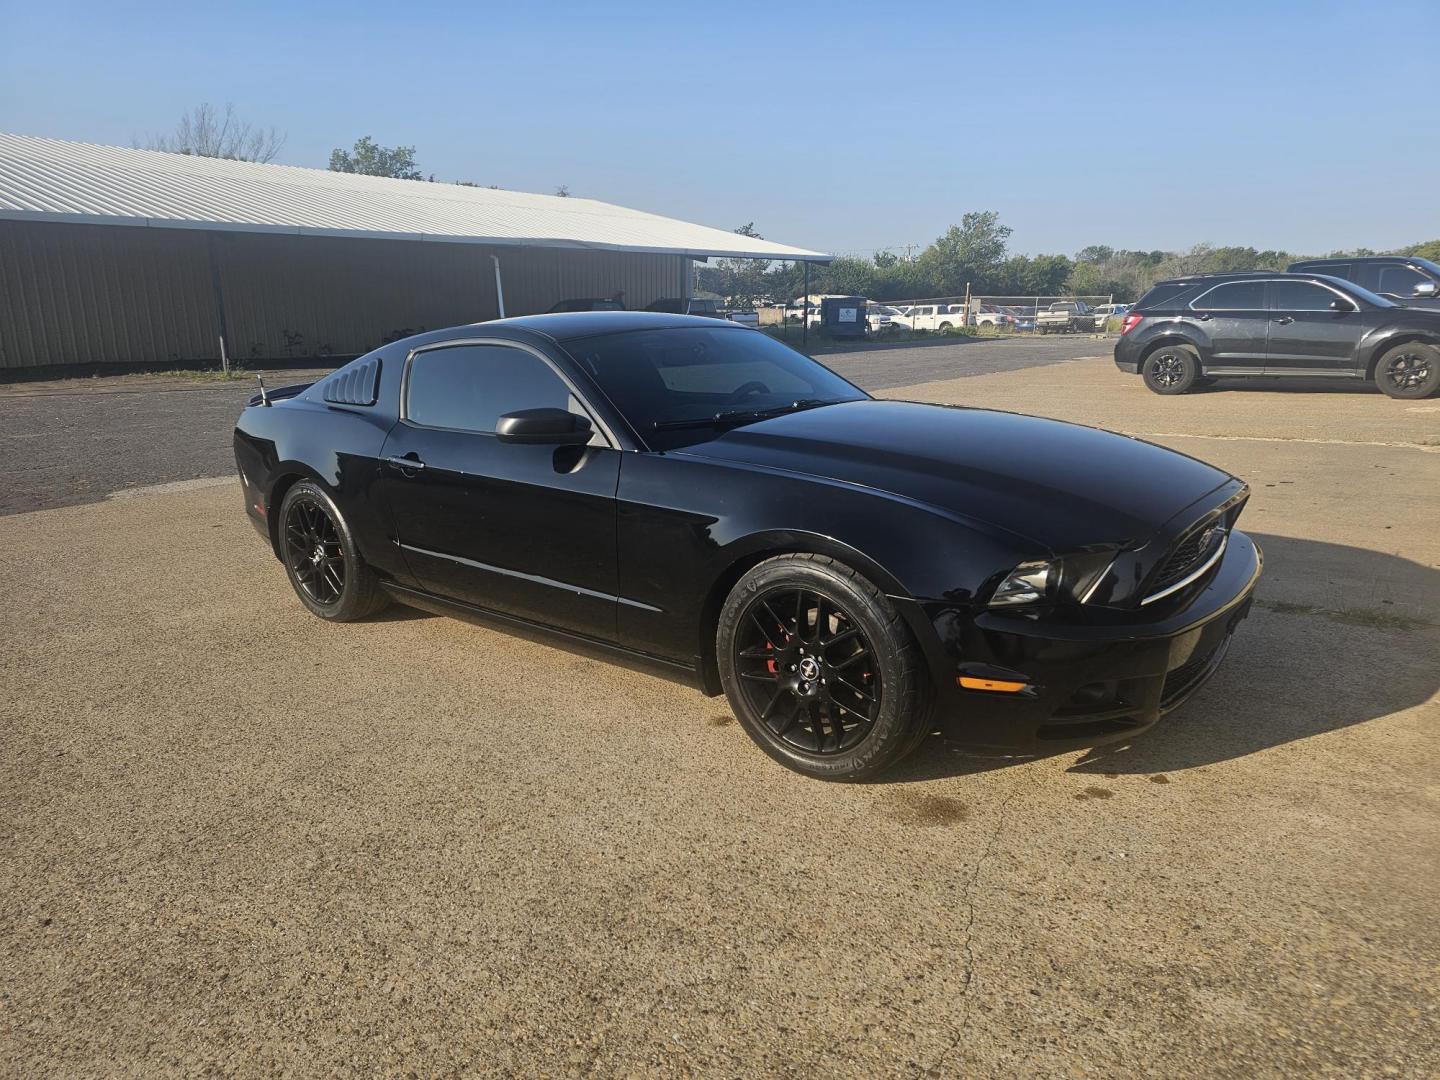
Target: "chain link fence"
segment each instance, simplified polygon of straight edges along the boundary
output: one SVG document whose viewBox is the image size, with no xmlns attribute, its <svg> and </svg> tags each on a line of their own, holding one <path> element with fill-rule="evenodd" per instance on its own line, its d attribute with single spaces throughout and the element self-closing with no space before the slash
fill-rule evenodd
<svg viewBox="0 0 1440 1080">
<path fill-rule="evenodd" d="M 1093 333 L 1106 331 L 1115 315 L 1113 297 L 1109 295 L 1001 296 L 970 295 L 872 303 L 872 308 L 890 316 L 892 326 L 916 332 L 965 332 L 970 329 L 1003 333 Z"/>
</svg>

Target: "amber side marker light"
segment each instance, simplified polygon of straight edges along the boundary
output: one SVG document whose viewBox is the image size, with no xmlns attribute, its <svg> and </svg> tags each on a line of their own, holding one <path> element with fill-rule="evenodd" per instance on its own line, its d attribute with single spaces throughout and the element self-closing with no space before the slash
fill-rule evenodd
<svg viewBox="0 0 1440 1080">
<path fill-rule="evenodd" d="M 957 676 L 957 682 L 960 687 L 965 689 L 995 691 L 1011 693 L 1024 690 L 1028 684 L 1021 682 L 984 679 L 966 676 Z"/>
</svg>

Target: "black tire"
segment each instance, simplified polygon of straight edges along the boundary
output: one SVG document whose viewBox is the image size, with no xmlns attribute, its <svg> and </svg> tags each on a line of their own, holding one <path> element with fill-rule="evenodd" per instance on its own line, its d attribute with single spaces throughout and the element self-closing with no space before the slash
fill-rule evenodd
<svg viewBox="0 0 1440 1080">
<path fill-rule="evenodd" d="M 930 709 L 920 648 L 882 590 L 847 566 L 825 556 L 800 554 L 774 557 L 751 568 L 730 591 L 719 616 L 716 645 L 719 671 L 729 703 L 746 732 L 771 758 L 796 771 L 818 779 L 855 781 L 871 778 L 899 762 L 930 732 Z"/>
<path fill-rule="evenodd" d="M 289 488 L 280 507 L 278 544 L 283 566 L 298 597 L 313 614 L 333 622 L 351 622 L 369 617 L 390 604 L 389 598 L 357 549 L 349 526 L 328 492 L 312 481 L 302 481 Z"/>
<path fill-rule="evenodd" d="M 1382 354 L 1376 365 L 1374 377 L 1381 390 L 1390 397 L 1403 400 L 1415 400 L 1430 397 L 1440 388 L 1440 347 L 1420 342 L 1408 342 L 1392 347 Z"/>
<path fill-rule="evenodd" d="M 1182 344 L 1165 344 L 1156 349 L 1146 357 L 1142 365 L 1142 375 L 1145 385 L 1156 394 L 1175 395 L 1187 393 L 1194 388 L 1201 377 L 1201 366 L 1198 351 L 1191 346 Z"/>
</svg>

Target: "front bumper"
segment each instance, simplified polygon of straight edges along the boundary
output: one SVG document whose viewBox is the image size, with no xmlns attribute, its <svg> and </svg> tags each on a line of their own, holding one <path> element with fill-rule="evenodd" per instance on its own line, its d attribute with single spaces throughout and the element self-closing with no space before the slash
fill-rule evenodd
<svg viewBox="0 0 1440 1080">
<path fill-rule="evenodd" d="M 1166 713 L 1178 707 L 1206 682 L 1222 661 L 1236 628 L 1248 613 L 1263 561 L 1260 550 L 1245 533 L 1232 532 L 1225 556 L 1210 581 L 1176 607 L 1165 612 L 1103 610 L 1083 613 L 1075 622 L 986 610 L 976 616 L 948 604 L 908 601 L 903 613 L 920 632 L 935 679 L 937 718 L 948 734 L 967 745 L 1002 754 L 1034 756 L 1128 740 L 1152 727 Z M 959 677 L 1025 683 L 1021 692 L 960 688 Z"/>
</svg>

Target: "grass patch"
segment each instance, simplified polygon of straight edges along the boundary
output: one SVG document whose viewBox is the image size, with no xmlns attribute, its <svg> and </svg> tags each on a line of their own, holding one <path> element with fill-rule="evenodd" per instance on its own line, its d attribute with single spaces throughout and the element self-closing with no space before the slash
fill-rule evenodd
<svg viewBox="0 0 1440 1080">
<path fill-rule="evenodd" d="M 255 373 L 233 366 L 228 372 L 220 369 L 175 369 L 135 374 L 127 377 L 138 378 L 147 378 L 154 377 L 180 379 L 188 381 L 205 382 L 254 381 Z"/>
<path fill-rule="evenodd" d="M 1318 606 L 1281 601 L 1266 601 L 1256 600 L 1256 606 L 1276 614 L 1293 615 L 1314 615 L 1338 623 L 1372 629 L 1397 630 L 1407 631 L 1436 628 L 1438 624 L 1427 620 L 1366 608 L 1329 609 Z"/>
</svg>

